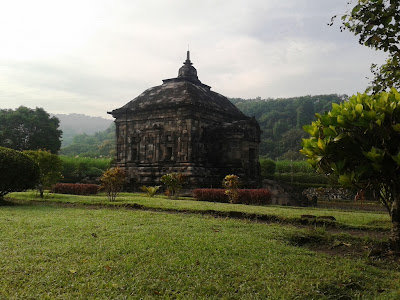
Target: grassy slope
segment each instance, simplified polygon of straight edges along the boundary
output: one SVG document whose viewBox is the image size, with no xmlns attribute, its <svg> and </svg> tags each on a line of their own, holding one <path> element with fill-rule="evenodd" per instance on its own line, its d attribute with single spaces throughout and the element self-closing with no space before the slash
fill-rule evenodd
<svg viewBox="0 0 400 300">
<path fill-rule="evenodd" d="M 273 206 L 255 206 L 206 202 L 202 202 L 190 200 L 170 200 L 160 196 L 153 198 L 146 197 L 141 194 L 132 194 L 124 193 L 117 197 L 116 201 L 111 203 L 107 201 L 107 198 L 103 196 L 80 196 L 70 195 L 50 194 L 46 195 L 45 201 L 70 203 L 95 204 L 115 206 L 133 205 L 136 204 L 151 209 L 177 210 L 199 212 L 215 211 L 220 212 L 240 212 L 248 214 L 256 214 L 260 216 L 274 216 L 281 220 L 290 222 L 298 220 L 304 214 L 320 216 L 335 216 L 338 226 L 363 229 L 371 229 L 388 230 L 390 227 L 390 220 L 388 214 L 383 212 L 346 211 L 331 209 L 308 208 Z M 14 193 L 9 195 L 9 198 L 16 200 L 20 199 L 25 201 L 38 200 L 34 192 L 27 192 L 25 193 Z"/>
<path fill-rule="evenodd" d="M 260 224 L 239 220 L 221 219 L 191 214 L 171 214 L 159 212 L 101 209 L 64 208 L 54 206 L 17 205 L 8 207 L 0 207 L 0 298 L 33 299 L 53 298 L 72 299 L 90 299 L 155 298 L 166 299 L 170 298 L 193 299 L 209 298 L 218 299 L 309 299 L 395 299 L 400 297 L 399 281 L 400 273 L 394 266 L 382 266 L 372 264 L 368 259 L 354 259 L 317 253 L 291 245 L 288 241 L 290 237 L 305 231 L 291 226 L 282 226 L 275 224 Z"/>
</svg>

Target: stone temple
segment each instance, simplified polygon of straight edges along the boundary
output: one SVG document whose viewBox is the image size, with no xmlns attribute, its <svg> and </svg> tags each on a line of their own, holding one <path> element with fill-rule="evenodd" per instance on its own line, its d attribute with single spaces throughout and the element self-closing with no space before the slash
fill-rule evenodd
<svg viewBox="0 0 400 300">
<path fill-rule="evenodd" d="M 243 187 L 257 187 L 260 181 L 260 169 L 258 161 L 260 137 L 260 127 L 255 119 L 246 116 L 224 96 L 212 91 L 210 86 L 204 84 L 198 79 L 197 71 L 192 65 L 189 51 L 187 51 L 187 59 L 179 70 L 178 77 L 163 80 L 163 84 L 148 89 L 122 107 L 109 112 L 115 118 L 117 143 L 117 151 L 115 165 L 125 169 L 127 173 L 130 190 L 134 190 L 143 185 L 161 185 L 160 177 L 165 174 L 175 172 L 185 174 L 185 189 L 208 187 L 220 188 L 224 177 L 229 174 L 239 175 Z"/>
</svg>

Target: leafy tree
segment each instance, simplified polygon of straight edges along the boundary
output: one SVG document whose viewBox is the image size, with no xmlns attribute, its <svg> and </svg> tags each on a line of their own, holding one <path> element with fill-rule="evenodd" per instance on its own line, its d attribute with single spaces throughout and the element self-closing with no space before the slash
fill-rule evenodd
<svg viewBox="0 0 400 300">
<path fill-rule="evenodd" d="M 301 129 L 303 125 L 307 124 L 311 118 L 312 119 L 314 116 L 314 107 L 313 103 L 309 101 L 305 101 L 304 103 L 300 104 L 298 108 L 297 109 L 297 126 L 295 126 L 299 129 Z"/>
<path fill-rule="evenodd" d="M 161 178 L 161 182 L 163 182 L 167 188 L 167 189 L 166 193 L 169 198 L 177 198 L 178 196 L 179 191 L 182 189 L 182 185 L 184 181 L 184 175 L 181 173 L 170 173 L 163 175 Z"/>
<path fill-rule="evenodd" d="M 359 37 L 359 43 L 376 50 L 382 50 L 388 53 L 389 57 L 385 64 L 379 67 L 375 64 L 371 65 L 371 70 L 374 75 L 374 78 L 371 83 L 373 92 L 376 93 L 390 89 L 391 87 L 400 88 L 400 67 L 399 63 L 400 57 L 400 1 L 396 0 L 358 0 L 353 8 L 345 13 L 342 17 L 343 24 L 340 29 L 346 29 L 353 33 Z"/>
<path fill-rule="evenodd" d="M 260 125 L 262 131 L 260 147 L 260 155 L 266 156 L 273 159 L 288 157 L 298 159 L 301 157 L 298 152 L 301 147 L 301 139 L 305 136 L 301 126 L 311 123 L 314 118 L 314 113 L 322 113 L 329 109 L 332 103 L 338 103 L 348 97 L 345 95 L 318 95 L 316 96 L 306 96 L 281 99 L 250 99 L 246 100 L 238 98 L 230 100 L 244 113 L 249 116 L 255 116 Z"/>
<path fill-rule="evenodd" d="M 352 96 L 348 102 L 332 105 L 332 110 L 322 115 L 316 114 L 317 120 L 310 125 L 304 126 L 304 130 L 312 136 L 308 139 L 304 139 L 302 153 L 308 157 L 308 162 L 319 171 L 326 174 L 339 176 L 338 182 L 345 186 L 353 186 L 359 189 L 372 189 L 380 191 L 380 199 L 390 214 L 392 221 L 391 246 L 393 250 L 400 251 L 400 95 L 394 87 L 389 93 L 383 92 L 375 95 L 359 94 Z"/>
<path fill-rule="evenodd" d="M 57 153 L 60 149 L 61 143 L 60 139 L 62 134 L 62 131 L 58 129 L 59 125 L 59 121 L 56 117 L 51 117 L 46 111 L 41 108 L 32 109 L 22 106 L 21 106 L 15 110 L 9 109 L 4 109 L 0 110 L 0 146 L 6 147 L 21 151 L 26 150 L 34 150 L 45 149 L 50 151 L 53 153 Z"/>
<path fill-rule="evenodd" d="M 32 158 L 23 153 L 19 151 L 3 147 L 0 147 L 0 200 L 2 200 L 5 195 L 11 192 L 15 192 L 22 191 L 32 188 L 34 188 L 39 178 L 39 170 L 38 166 Z"/>
<path fill-rule="evenodd" d="M 105 171 L 101 177 L 100 179 L 101 183 L 101 188 L 106 191 L 109 201 L 113 201 L 115 200 L 117 195 L 122 189 L 126 181 L 126 175 L 124 170 L 118 167 L 114 167 L 116 168 L 111 168 Z"/>
<path fill-rule="evenodd" d="M 49 151 L 43 150 L 38 150 L 36 151 L 32 150 L 28 150 L 23 152 L 30 157 L 38 164 L 39 168 L 39 179 L 37 185 L 36 183 L 36 188 L 39 192 L 42 199 L 44 190 L 45 189 L 49 189 L 60 180 L 62 179 L 62 173 L 63 168 L 62 161 L 57 155 L 53 154 Z"/>
</svg>

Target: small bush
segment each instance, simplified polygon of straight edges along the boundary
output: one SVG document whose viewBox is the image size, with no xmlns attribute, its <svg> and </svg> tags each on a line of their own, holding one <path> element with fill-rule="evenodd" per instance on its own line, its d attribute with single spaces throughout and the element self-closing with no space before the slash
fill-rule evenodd
<svg viewBox="0 0 400 300">
<path fill-rule="evenodd" d="M 260 159 L 261 175 L 262 177 L 267 178 L 273 178 L 276 170 L 276 162 L 270 159 L 262 159 L 261 161 Z"/>
<path fill-rule="evenodd" d="M 266 205 L 271 203 L 271 194 L 269 190 L 265 189 L 238 189 L 238 199 L 233 203 L 241 204 L 262 205 Z M 229 198 L 224 189 L 195 189 L 192 193 L 194 198 L 199 201 L 206 201 L 215 202 L 230 203 Z"/>
<path fill-rule="evenodd" d="M 101 183 L 101 188 L 106 191 L 109 201 L 114 201 L 126 182 L 126 174 L 124 170 L 119 167 L 114 167 L 116 168 L 111 168 L 105 171 L 101 177 L 100 179 Z"/>
<path fill-rule="evenodd" d="M 54 186 L 54 187 L 52 191 L 55 193 L 63 194 L 84 195 L 92 195 L 97 194 L 99 190 L 99 186 L 94 184 L 75 184 L 63 183 L 59 183 Z"/>
<path fill-rule="evenodd" d="M 229 201 L 231 203 L 237 203 L 239 195 L 238 193 L 238 189 L 240 184 L 239 179 L 240 178 L 236 175 L 230 174 L 232 175 L 226 175 L 224 179 L 223 178 L 222 186 L 226 189 L 224 193 L 228 195 Z"/>
<path fill-rule="evenodd" d="M 170 198 L 178 199 L 179 195 L 179 191 L 182 189 L 182 185 L 185 179 L 184 175 L 181 173 L 169 173 L 167 174 L 166 174 L 161 177 L 161 181 L 163 182 L 167 189 L 166 191 L 166 195 Z"/>
<path fill-rule="evenodd" d="M 140 189 L 144 192 L 145 192 L 148 197 L 154 197 L 160 187 L 161 186 L 141 186 Z"/>
</svg>

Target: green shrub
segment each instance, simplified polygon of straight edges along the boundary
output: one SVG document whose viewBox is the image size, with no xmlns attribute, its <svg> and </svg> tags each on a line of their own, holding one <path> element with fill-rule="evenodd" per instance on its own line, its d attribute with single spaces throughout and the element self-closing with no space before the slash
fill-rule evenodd
<svg viewBox="0 0 400 300">
<path fill-rule="evenodd" d="M 114 168 L 112 168 L 105 171 L 101 177 L 100 179 L 101 183 L 101 188 L 106 191 L 109 201 L 113 201 L 115 200 L 117 195 L 122 189 L 126 181 L 126 175 L 124 170 L 118 167 Z"/>
<path fill-rule="evenodd" d="M 291 161 L 283 160 L 276 162 L 276 171 L 274 175 L 275 180 L 299 185 L 304 185 L 305 187 L 331 184 L 335 184 L 334 178 L 329 178 L 323 174 L 319 174 L 305 161 Z"/>
<path fill-rule="evenodd" d="M 79 182 L 83 179 L 88 177 L 91 179 L 95 179 L 101 176 L 103 172 L 110 168 L 112 160 L 108 158 L 98 158 L 78 157 L 64 156 L 60 156 L 63 163 L 63 172 L 64 182 Z"/>
<path fill-rule="evenodd" d="M 270 159 L 261 159 L 260 162 L 261 172 L 261 176 L 265 178 L 273 178 L 276 170 L 276 164 L 274 160 Z"/>
<path fill-rule="evenodd" d="M 164 183 L 167 188 L 167 189 L 166 193 L 169 198 L 177 198 L 180 190 L 182 189 L 182 185 L 184 181 L 184 175 L 181 173 L 168 173 L 170 174 L 166 174 L 161 177 L 161 181 Z"/>
<path fill-rule="evenodd" d="M 305 173 L 300 172 L 296 173 L 275 173 L 275 179 L 281 181 L 292 183 L 300 183 L 319 184 L 326 184 L 330 183 L 327 177 L 316 173 L 312 174 L 313 173 Z"/>
<path fill-rule="evenodd" d="M 281 161 L 276 161 L 276 173 L 297 173 L 301 172 L 302 173 L 315 173 L 315 170 L 306 162 L 308 161 L 297 161 L 279 160 Z"/>
<path fill-rule="evenodd" d="M 160 187 L 161 186 L 143 186 L 139 188 L 144 192 L 145 192 L 148 197 L 154 197 L 156 193 Z"/>
<path fill-rule="evenodd" d="M 266 189 L 237 189 L 237 198 L 234 203 L 238 204 L 261 205 L 266 205 L 271 203 L 271 192 Z M 218 189 L 204 188 L 202 189 L 195 189 L 192 193 L 194 198 L 198 201 L 203 201 L 218 202 L 227 203 L 231 201 L 228 196 L 223 189 Z"/>
<path fill-rule="evenodd" d="M 237 175 L 229 174 L 231 175 L 226 175 L 224 179 L 223 180 L 222 186 L 225 188 L 225 194 L 228 196 L 230 204 L 231 203 L 236 203 L 238 199 L 239 195 L 238 191 L 239 185 L 239 178 Z"/>
<path fill-rule="evenodd" d="M 34 160 L 27 155 L 19 151 L 3 147 L 0 147 L 0 200 L 7 194 L 11 192 L 23 191 L 31 188 L 35 188 L 35 186 L 38 182 L 39 178 L 39 168 L 37 164 Z"/>
</svg>

